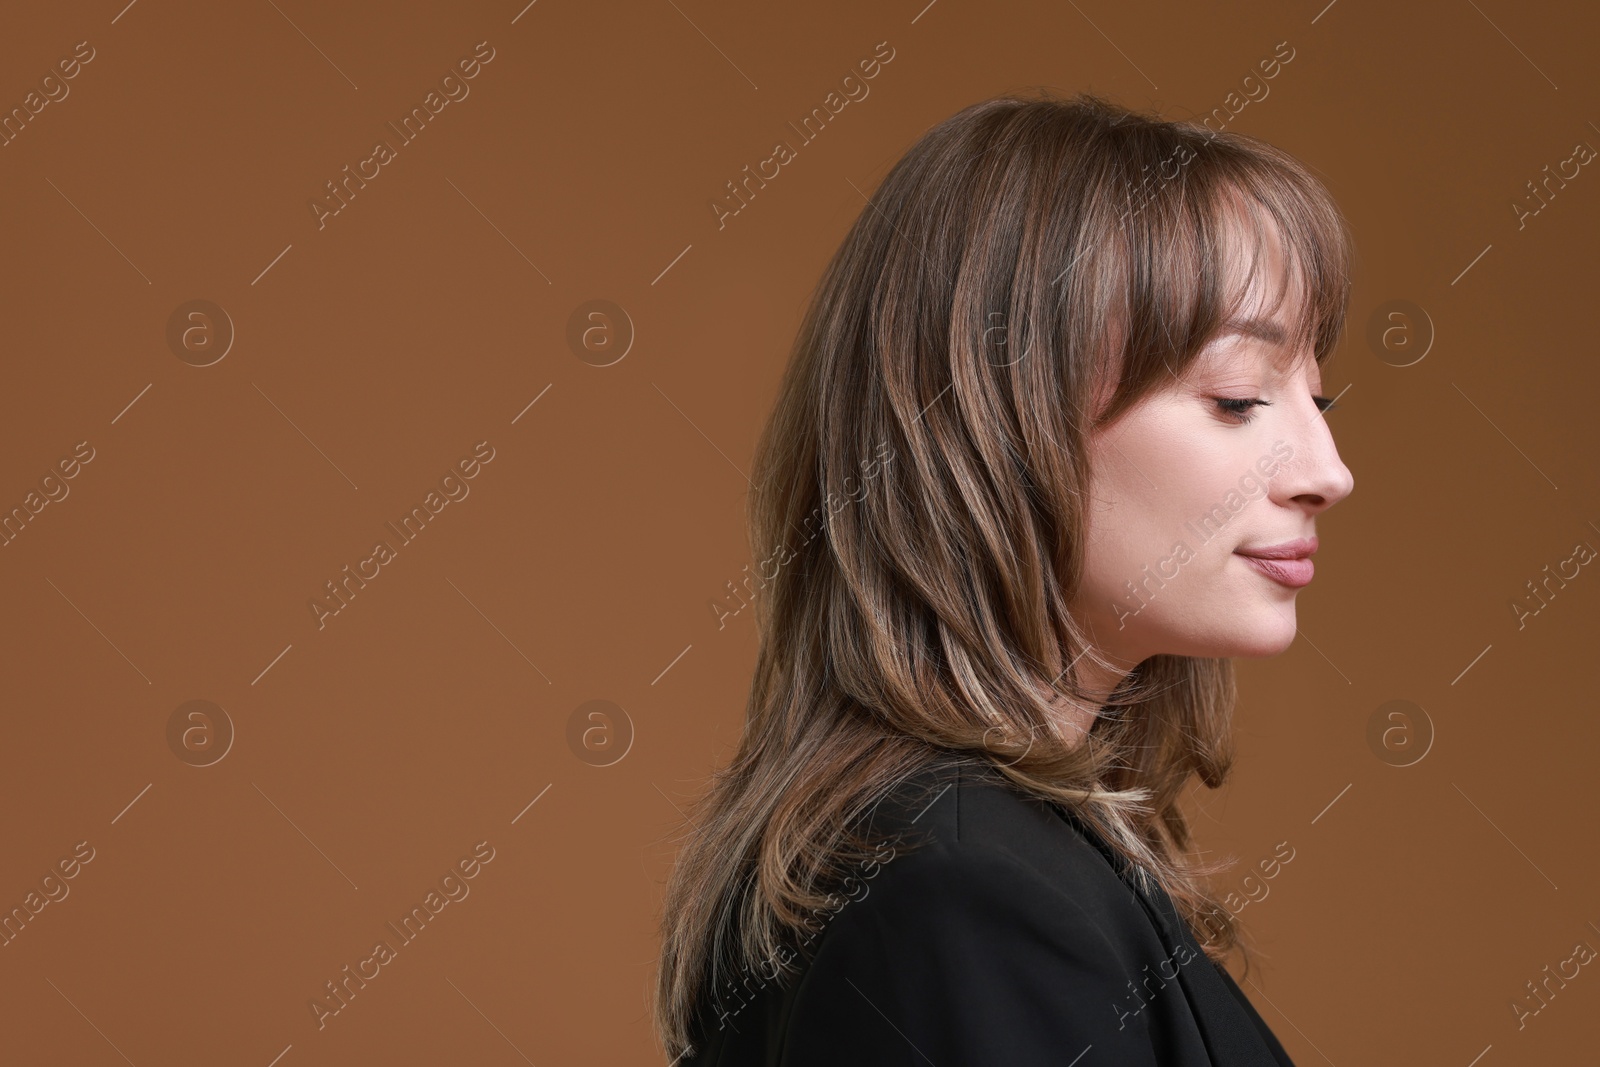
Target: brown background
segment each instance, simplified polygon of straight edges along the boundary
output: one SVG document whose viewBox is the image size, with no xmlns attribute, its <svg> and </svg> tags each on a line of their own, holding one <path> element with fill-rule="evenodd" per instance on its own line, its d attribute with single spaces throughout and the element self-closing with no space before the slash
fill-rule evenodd
<svg viewBox="0 0 1600 1067">
<path fill-rule="evenodd" d="M 1228 126 L 1286 147 L 1325 176 L 1360 245 L 1348 338 L 1326 373 L 1334 431 L 1358 491 L 1320 522 L 1319 581 L 1299 597 L 1302 638 L 1275 660 L 1241 663 L 1238 772 L 1223 794 L 1193 797 L 1203 846 L 1239 856 L 1239 879 L 1286 840 L 1295 856 L 1241 914 L 1268 955 L 1245 987 L 1299 1064 L 1593 1063 L 1600 976 L 1588 965 L 1520 1029 L 1511 1005 L 1543 971 L 1600 940 L 1595 820 L 1596 585 L 1587 566 L 1520 630 L 1510 603 L 1583 541 L 1597 547 L 1594 288 L 1600 177 L 1588 166 L 1519 230 L 1511 204 L 1580 142 L 1600 146 L 1592 11 L 1501 0 L 1376 4 L 815 3 L 772 10 L 717 0 L 345 5 L 115 1 L 10 11 L 0 43 L 0 108 L 11 109 L 82 39 L 97 55 L 0 155 L 5 232 L 0 507 L 15 507 L 80 440 L 96 455 L 0 554 L 5 615 L 2 910 L 18 907 L 80 840 L 96 854 L 0 954 L 5 1062 L 90 1064 L 661 1063 L 647 1020 L 659 902 L 685 806 L 737 738 L 755 645 L 750 610 L 719 624 L 713 606 L 750 561 L 742 526 L 749 458 L 808 292 L 871 188 L 924 128 L 978 99 L 1031 85 L 1090 90 L 1176 118 L 1210 112 L 1284 40 L 1296 56 Z M 427 531 L 320 630 L 307 604 L 484 439 L 497 453 Z M 322 1030 L 308 1003 L 482 840 L 496 858 Z M 322 230 L 307 204 L 483 40 L 496 58 Z M 895 57 L 836 120 L 720 231 L 709 203 L 885 40 Z M 223 360 L 196 368 L 168 347 L 167 319 L 193 298 L 222 306 L 236 334 Z M 636 333 L 624 359 L 599 368 L 567 344 L 569 319 L 594 298 L 620 305 Z M 169 719 L 195 698 L 221 706 L 235 734 L 222 760 L 197 768 L 167 741 Z M 1367 343 L 1368 322 L 1388 300 L 1413 302 L 1390 351 Z M 591 699 L 623 709 L 585 750 L 568 726 Z M 1418 708 L 1386 742 L 1368 742 L 1371 719 L 1392 699 Z"/>
</svg>

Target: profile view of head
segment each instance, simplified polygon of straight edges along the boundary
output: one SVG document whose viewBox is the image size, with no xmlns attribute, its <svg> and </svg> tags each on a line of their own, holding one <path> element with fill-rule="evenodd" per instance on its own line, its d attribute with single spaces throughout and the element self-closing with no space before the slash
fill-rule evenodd
<svg viewBox="0 0 1600 1067">
<path fill-rule="evenodd" d="M 829 882 L 872 848 L 852 832 L 857 818 L 894 783 L 930 761 L 956 759 L 992 764 L 1020 789 L 1073 806 L 1103 831 L 1107 841 L 1159 881 L 1215 959 L 1242 943 L 1230 913 L 1209 894 L 1177 799 L 1193 774 L 1215 789 L 1232 765 L 1233 657 L 1272 656 L 1292 644 L 1321 514 L 1354 488 L 1330 435 L 1321 372 L 1344 328 L 1351 252 L 1347 227 L 1324 186 L 1287 152 L 1240 134 L 1139 114 L 1095 96 L 1038 93 L 977 102 L 927 130 L 891 168 L 827 265 L 801 326 L 756 456 L 750 511 L 760 648 L 741 741 L 695 809 L 666 894 L 655 1023 L 671 1056 L 690 1043 L 693 1013 L 737 975 L 786 956 Z"/>
</svg>

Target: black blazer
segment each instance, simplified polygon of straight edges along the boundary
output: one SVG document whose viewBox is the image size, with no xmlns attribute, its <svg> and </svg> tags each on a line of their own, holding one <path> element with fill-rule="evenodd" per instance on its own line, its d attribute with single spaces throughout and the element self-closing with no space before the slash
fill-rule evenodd
<svg viewBox="0 0 1600 1067">
<path fill-rule="evenodd" d="M 677 1067 L 1169 1067 L 1276 1067 L 1293 1063 L 1228 972 L 1207 959 L 1165 892 L 1140 893 L 1104 840 L 1066 809 L 1022 794 L 992 768 L 939 766 L 916 773 L 881 802 L 868 820 L 873 841 L 887 840 L 881 864 L 869 865 L 799 958 L 803 970 L 786 981 L 747 976 L 737 994 L 725 993 L 720 1006 L 703 1003 L 695 1021 L 701 1037 Z M 915 847 L 893 841 L 908 832 Z"/>
</svg>

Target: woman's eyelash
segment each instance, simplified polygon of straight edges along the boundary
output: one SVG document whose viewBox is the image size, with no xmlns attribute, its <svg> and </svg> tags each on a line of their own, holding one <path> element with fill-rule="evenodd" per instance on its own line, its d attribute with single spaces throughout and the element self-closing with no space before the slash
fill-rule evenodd
<svg viewBox="0 0 1600 1067">
<path fill-rule="evenodd" d="M 1270 406 L 1270 402 L 1257 398 L 1215 398 L 1218 407 L 1233 420 L 1240 424 L 1249 423 L 1253 418 L 1248 409 L 1255 406 Z"/>
<path fill-rule="evenodd" d="M 1258 398 L 1214 398 L 1219 407 L 1233 419 L 1242 424 L 1252 421 L 1253 416 L 1249 414 L 1249 409 L 1256 406 L 1270 406 L 1271 402 Z M 1321 412 L 1325 413 L 1336 408 L 1336 404 L 1332 399 L 1321 396 L 1314 396 L 1313 399 Z"/>
</svg>

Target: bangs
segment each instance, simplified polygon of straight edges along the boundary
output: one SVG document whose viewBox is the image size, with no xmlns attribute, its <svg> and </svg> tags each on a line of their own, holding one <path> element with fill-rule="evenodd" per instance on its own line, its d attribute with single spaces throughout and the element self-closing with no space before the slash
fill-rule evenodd
<svg viewBox="0 0 1600 1067">
<path fill-rule="evenodd" d="M 1225 330 L 1233 329 L 1276 346 L 1279 363 L 1290 364 L 1310 353 L 1321 364 L 1331 355 L 1342 332 L 1348 304 L 1348 241 L 1339 215 L 1322 215 L 1310 204 L 1268 181 L 1249 184 L 1213 186 L 1209 202 L 1197 204 L 1204 258 L 1225 281 L 1214 303 L 1201 298 L 1196 309 L 1199 333 L 1212 321 L 1216 324 L 1201 341 L 1202 346 Z"/>
<path fill-rule="evenodd" d="M 1085 220 L 1089 259 L 1100 260 L 1092 270 L 1111 282 L 1099 291 L 1111 299 L 1102 364 L 1116 386 L 1095 422 L 1108 423 L 1153 389 L 1182 376 L 1206 345 L 1230 330 L 1269 343 L 1281 365 L 1291 365 L 1308 356 L 1323 364 L 1338 345 L 1348 308 L 1351 243 L 1347 225 L 1325 188 L 1298 161 L 1275 147 L 1238 134 L 1218 133 L 1175 121 L 1122 127 L 1111 132 L 1125 140 L 1115 162 L 1100 173 L 1097 191 L 1102 210 Z"/>
</svg>

